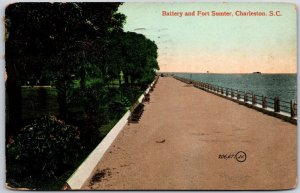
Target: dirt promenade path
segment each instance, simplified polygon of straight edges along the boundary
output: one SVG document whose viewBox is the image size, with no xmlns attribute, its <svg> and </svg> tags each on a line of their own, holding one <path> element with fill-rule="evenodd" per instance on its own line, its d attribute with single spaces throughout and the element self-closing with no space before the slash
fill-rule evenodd
<svg viewBox="0 0 300 193">
<path fill-rule="evenodd" d="M 94 180 L 88 180 L 82 189 L 113 189 L 136 190 L 141 189 L 145 190 L 166 189 L 186 190 L 203 189 L 288 189 L 294 187 L 296 183 L 297 143 L 297 127 L 289 123 L 206 92 L 169 77 L 160 78 L 154 90 L 150 95 L 150 102 L 145 104 L 145 110 L 138 124 L 130 124 L 125 127 L 105 154 L 103 158 L 98 164 L 92 176 Z M 243 153 L 239 153 L 237 158 L 219 159 L 220 154 L 234 155 L 241 150 L 247 155 L 245 162 L 238 162 L 244 160 Z"/>
</svg>

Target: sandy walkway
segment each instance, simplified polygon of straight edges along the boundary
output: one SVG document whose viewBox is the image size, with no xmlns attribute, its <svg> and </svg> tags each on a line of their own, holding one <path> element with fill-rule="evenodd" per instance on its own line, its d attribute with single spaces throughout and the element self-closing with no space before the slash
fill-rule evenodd
<svg viewBox="0 0 300 193">
<path fill-rule="evenodd" d="M 151 101 L 145 105 L 145 111 L 139 123 L 126 126 L 106 153 L 95 170 L 93 182 L 88 180 L 82 189 L 124 189 L 128 190 L 144 189 L 148 190 L 157 189 L 243 189 L 286 189 L 294 187 L 296 182 L 297 144 L 297 127 L 291 124 L 214 95 L 195 88 L 171 78 L 164 77 L 159 79 L 155 89 L 150 95 Z M 240 151 L 246 152 L 247 159 L 243 162 L 238 162 L 235 158 L 223 159 L 218 158 L 220 154 L 234 155 Z M 239 160 L 243 161 L 243 154 L 238 154 Z"/>
</svg>

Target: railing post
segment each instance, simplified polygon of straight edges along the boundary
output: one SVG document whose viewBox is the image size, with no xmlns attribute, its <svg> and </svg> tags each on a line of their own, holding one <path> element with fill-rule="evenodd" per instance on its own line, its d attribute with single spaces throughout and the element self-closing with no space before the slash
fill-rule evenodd
<svg viewBox="0 0 300 193">
<path fill-rule="evenodd" d="M 237 100 L 241 99 L 240 98 L 239 90 L 237 90 Z"/>
<path fill-rule="evenodd" d="M 232 88 L 231 91 L 231 97 L 234 98 L 234 93 Z"/>
<path fill-rule="evenodd" d="M 246 104 L 248 100 L 247 93 L 248 92 L 244 91 L 244 101 Z"/>
<path fill-rule="evenodd" d="M 228 96 L 228 88 L 226 88 L 226 96 Z"/>
<path fill-rule="evenodd" d="M 256 103 L 256 98 L 255 94 L 252 93 L 252 105 L 255 105 Z"/>
<path fill-rule="evenodd" d="M 292 99 L 290 102 L 291 115 L 291 119 L 292 118 L 296 117 L 297 114 L 296 109 L 296 104 L 295 101 L 294 103 Z"/>
<path fill-rule="evenodd" d="M 223 93 L 223 88 L 221 88 L 221 93 L 223 96 L 224 91 Z"/>
<path fill-rule="evenodd" d="M 262 96 L 262 108 L 267 108 L 267 101 L 265 96 Z"/>
<path fill-rule="evenodd" d="M 278 97 L 275 97 L 274 100 L 274 112 L 280 112 L 280 102 Z"/>
</svg>

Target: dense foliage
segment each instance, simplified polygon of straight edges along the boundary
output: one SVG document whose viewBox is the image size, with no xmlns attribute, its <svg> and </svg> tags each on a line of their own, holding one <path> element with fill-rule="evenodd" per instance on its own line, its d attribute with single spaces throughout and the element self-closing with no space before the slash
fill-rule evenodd
<svg viewBox="0 0 300 193">
<path fill-rule="evenodd" d="M 71 167 L 72 167 L 72 161 L 76 159 L 79 155 L 79 151 L 82 147 L 80 143 L 80 134 L 78 128 L 66 124 L 62 121 L 57 119 L 53 116 L 47 116 L 36 120 L 23 128 L 19 134 L 14 138 L 14 143 L 7 145 L 7 155 L 12 164 L 8 165 L 8 175 L 12 175 L 21 177 L 26 176 L 33 178 L 38 178 L 42 179 L 54 177 L 61 174 Z M 14 167 L 12 166 L 22 165 L 24 167 Z"/>
<path fill-rule="evenodd" d="M 106 128 L 120 118 L 128 108 L 154 79 L 155 70 L 159 69 L 157 61 L 157 47 L 155 43 L 144 36 L 136 33 L 122 31 L 126 16 L 118 12 L 118 8 L 122 3 L 18 3 L 9 5 L 6 9 L 5 23 L 6 27 L 5 52 L 7 80 L 6 81 L 7 104 L 6 141 L 9 147 L 7 153 L 8 175 L 9 179 L 27 178 L 32 176 L 53 179 L 63 175 L 58 172 L 72 169 L 72 159 L 76 159 L 82 148 L 86 151 L 90 151 L 99 143 L 107 129 L 103 133 L 102 128 Z M 25 105 L 31 100 L 37 100 L 45 113 L 45 109 L 53 104 L 57 107 L 59 121 L 54 118 L 42 118 L 30 123 L 31 119 L 25 120 L 22 114 L 27 112 L 21 99 L 24 99 L 23 85 L 35 86 L 49 85 L 57 91 L 49 97 L 47 90 L 39 89 L 38 98 L 29 98 L 28 92 Z M 56 97 L 56 101 L 46 101 Z M 40 110 L 36 109 L 36 115 L 40 114 Z"/>
<path fill-rule="evenodd" d="M 123 32 L 122 29 L 126 16 L 117 12 L 118 7 L 121 3 L 17 3 L 9 6 L 6 10 L 6 62 L 7 80 L 6 85 L 8 97 L 8 133 L 15 134 L 21 128 L 22 122 L 22 95 L 20 87 L 26 84 L 32 85 L 51 84 L 57 88 L 57 99 L 59 106 L 59 117 L 64 120 L 68 119 L 68 104 L 67 97 L 74 87 L 76 81 L 78 80 L 82 89 L 86 87 L 87 80 L 91 78 L 97 79 L 107 85 L 116 80 L 119 82 L 119 87 L 122 87 L 122 78 L 126 87 L 132 87 L 137 86 L 145 88 L 153 79 L 155 75 L 155 69 L 158 69 L 157 59 L 157 47 L 154 42 L 145 38 L 145 36 L 131 32 Z"/>
<path fill-rule="evenodd" d="M 101 61 L 101 55 L 102 51 L 108 48 L 108 39 L 110 33 L 120 31 L 125 20 L 125 16 L 116 12 L 120 3 L 20 3 L 9 5 L 6 11 L 6 59 L 7 83 L 9 118 L 8 126 L 13 133 L 17 132 L 21 125 L 21 100 L 20 85 L 27 83 L 31 85 L 40 84 L 51 84 L 57 88 L 60 118 L 67 119 L 67 103 L 66 98 L 69 90 L 72 89 L 75 80 L 80 80 L 82 86 L 84 86 L 87 74 L 96 75 L 98 67 L 102 65 L 99 61 Z"/>
</svg>

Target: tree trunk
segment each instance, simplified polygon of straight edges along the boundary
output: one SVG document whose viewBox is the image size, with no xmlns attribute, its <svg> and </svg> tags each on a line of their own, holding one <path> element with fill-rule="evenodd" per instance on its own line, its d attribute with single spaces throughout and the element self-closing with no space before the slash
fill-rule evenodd
<svg viewBox="0 0 300 193">
<path fill-rule="evenodd" d="M 122 76 L 118 75 L 119 87 L 120 88 L 122 83 L 121 82 L 121 77 Z"/>
<path fill-rule="evenodd" d="M 80 68 L 80 87 L 81 89 L 85 89 L 85 88 L 86 84 L 85 86 L 86 80 L 86 73 L 84 65 L 83 64 Z M 83 58 L 85 58 L 85 53 L 83 50 Z M 82 63 L 84 62 L 83 60 Z"/>
<path fill-rule="evenodd" d="M 67 95 L 66 93 L 67 91 L 64 81 L 58 81 L 56 86 L 57 94 L 57 99 L 59 107 L 59 118 L 63 120 L 66 120 L 67 116 L 67 104 L 66 95 Z"/>
<path fill-rule="evenodd" d="M 8 140 L 10 136 L 14 136 L 15 134 L 19 133 L 20 130 L 22 125 L 22 102 L 21 83 L 19 77 L 20 77 L 19 73 L 19 69 L 17 65 L 17 62 L 13 56 L 12 50 L 10 42 L 7 42 L 5 59 L 6 61 L 6 68 L 7 78 L 6 82 L 7 102 L 7 113 L 6 136 L 6 140 Z"/>
<path fill-rule="evenodd" d="M 128 85 L 129 81 L 128 82 L 128 77 L 129 77 L 127 73 L 124 73 L 124 79 L 125 85 Z"/>
<path fill-rule="evenodd" d="M 6 138 L 7 140 L 9 136 L 13 136 L 19 132 L 22 124 L 22 101 L 21 86 L 20 82 L 13 79 L 14 78 L 9 78 L 13 75 L 8 74 L 8 77 L 6 85 L 7 97 L 8 122 L 6 126 Z"/>
<path fill-rule="evenodd" d="M 86 76 L 84 71 L 82 71 L 80 75 L 80 87 L 82 90 L 85 89 L 86 84 L 85 86 L 86 79 Z"/>
<path fill-rule="evenodd" d="M 132 74 L 130 77 L 131 85 L 133 88 L 134 84 L 134 83 L 136 79 Z"/>
</svg>

